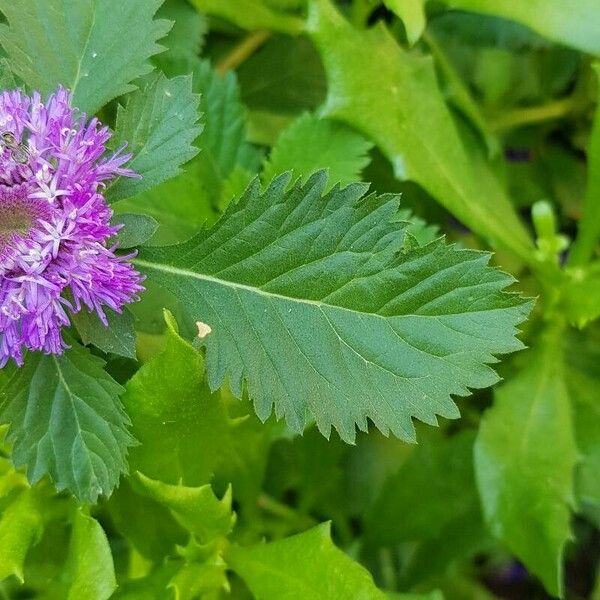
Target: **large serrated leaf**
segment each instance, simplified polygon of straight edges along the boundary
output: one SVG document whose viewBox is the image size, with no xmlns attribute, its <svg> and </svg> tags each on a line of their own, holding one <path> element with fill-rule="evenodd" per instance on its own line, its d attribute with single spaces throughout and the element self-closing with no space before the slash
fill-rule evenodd
<svg viewBox="0 0 600 600">
<path fill-rule="evenodd" d="M 148 59 L 162 49 L 156 42 L 170 30 L 171 24 L 165 20 L 155 20 L 154 15 L 164 0 L 30 0 L 0 0 L 0 8 L 9 24 L 0 26 L 0 43 L 6 51 L 12 71 L 31 88 L 48 94 L 61 84 L 74 92 L 74 105 L 86 113 L 94 113 L 112 99 L 134 89 L 130 82 L 150 71 L 151 66 Z"/>
<path fill-rule="evenodd" d="M 345 440 L 353 441 L 356 425 L 365 431 L 369 418 L 384 432 L 391 431 L 403 439 L 414 440 L 413 417 L 434 425 L 438 414 L 453 419 L 460 414 L 450 395 L 468 396 L 468 388 L 483 388 L 498 381 L 491 367 L 495 355 L 520 349 L 523 345 L 515 338 L 516 326 L 528 313 L 531 305 L 516 295 L 502 292 L 513 279 L 488 265 L 489 254 L 447 246 L 442 240 L 402 253 L 406 223 L 389 222 L 398 210 L 396 197 L 364 196 L 368 186 L 357 184 L 323 194 L 328 176 L 320 171 L 303 184 L 288 188 L 289 174 L 276 179 L 263 194 L 256 180 L 237 204 L 211 229 L 178 246 L 143 249 L 135 263 L 151 277 L 181 298 L 193 319 L 208 324 L 213 332 L 206 336 L 208 382 L 214 390 L 228 380 L 235 395 L 241 396 L 245 380 L 259 418 L 266 419 L 274 408 L 278 417 L 284 416 L 294 431 L 300 431 L 312 417 L 327 437 L 333 425 Z"/>
<path fill-rule="evenodd" d="M 122 409 L 119 397 L 122 388 L 102 369 L 104 362 L 73 342 L 71 348 L 61 356 L 30 354 L 22 368 L 16 370 L 13 376 L 0 391 L 0 421 L 10 425 L 6 440 L 12 444 L 12 460 L 17 467 L 26 466 L 29 481 L 36 482 L 46 475 L 52 479 L 59 490 L 68 489 L 82 502 L 95 502 L 100 494 L 109 494 L 117 484 L 120 476 L 127 468 L 126 458 L 127 448 L 133 441 L 127 430 L 128 420 Z"/>
</svg>

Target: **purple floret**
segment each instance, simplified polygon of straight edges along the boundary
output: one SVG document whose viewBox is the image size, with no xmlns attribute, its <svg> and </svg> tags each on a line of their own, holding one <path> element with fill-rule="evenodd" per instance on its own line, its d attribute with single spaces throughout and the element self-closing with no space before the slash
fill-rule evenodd
<svg viewBox="0 0 600 600">
<path fill-rule="evenodd" d="M 136 301 L 142 289 L 142 279 L 129 262 L 133 255 L 116 256 L 116 245 L 110 241 L 120 228 L 110 224 L 112 213 L 103 195 L 106 183 L 118 176 L 137 176 L 123 165 L 131 158 L 120 150 L 111 156 L 104 157 L 107 142 L 112 133 L 96 119 L 86 122 L 86 117 L 72 109 L 70 92 L 60 88 L 43 103 L 38 92 L 29 97 L 18 91 L 0 92 L 0 369 L 11 358 L 20 366 L 26 350 L 59 354 L 66 348 L 61 329 L 70 325 L 69 314 L 85 309 L 95 312 L 106 326 L 107 322 L 104 308 L 122 312 L 124 305 Z"/>
</svg>

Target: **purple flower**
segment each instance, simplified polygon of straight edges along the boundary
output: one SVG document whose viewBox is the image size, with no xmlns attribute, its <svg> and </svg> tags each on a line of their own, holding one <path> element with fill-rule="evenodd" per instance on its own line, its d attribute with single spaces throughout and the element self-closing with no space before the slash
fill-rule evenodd
<svg viewBox="0 0 600 600">
<path fill-rule="evenodd" d="M 122 166 L 131 158 L 120 150 L 110 157 L 104 157 L 106 143 L 112 134 L 96 118 L 86 123 L 86 117 L 71 109 L 71 94 L 61 88 L 43 103 L 38 92 L 29 97 L 18 91 L 0 92 L 0 368 L 11 358 L 21 366 L 25 349 L 59 354 L 67 347 L 62 336 L 62 328 L 70 325 L 68 313 L 76 313 L 85 308 L 96 313 L 106 326 L 105 306 L 119 313 L 125 304 L 135 301 L 142 288 L 140 276 L 127 261 L 133 256 L 116 256 L 116 246 L 110 240 L 120 228 L 110 224 L 112 212 L 102 195 L 106 182 L 117 176 L 136 176 Z"/>
</svg>

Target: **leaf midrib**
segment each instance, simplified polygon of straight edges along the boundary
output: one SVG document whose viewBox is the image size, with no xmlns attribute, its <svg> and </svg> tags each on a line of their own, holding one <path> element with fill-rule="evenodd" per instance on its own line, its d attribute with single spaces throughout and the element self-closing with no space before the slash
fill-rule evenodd
<svg viewBox="0 0 600 600">
<path fill-rule="evenodd" d="M 139 258 L 135 258 L 131 261 L 144 269 L 164 272 L 171 275 L 189 278 L 212 283 L 237 290 L 248 291 L 265 297 L 269 299 L 277 299 L 304 305 L 309 304 L 317 307 L 321 310 L 325 308 L 339 310 L 345 312 L 378 318 L 386 321 L 391 318 L 406 318 L 410 317 L 421 318 L 434 318 L 471 315 L 483 312 L 491 312 L 487 310 L 471 311 L 460 313 L 451 313 L 436 315 L 421 315 L 413 312 L 399 315 L 384 315 L 374 312 L 367 312 L 338 305 L 330 304 L 317 300 L 313 300 L 288 296 L 274 292 L 269 292 L 257 287 L 222 279 L 216 277 L 167 264 L 149 261 Z"/>
</svg>

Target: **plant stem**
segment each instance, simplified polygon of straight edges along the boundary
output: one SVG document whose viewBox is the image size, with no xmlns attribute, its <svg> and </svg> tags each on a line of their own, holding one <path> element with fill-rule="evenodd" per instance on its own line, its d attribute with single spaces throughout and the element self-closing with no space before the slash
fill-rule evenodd
<svg viewBox="0 0 600 600">
<path fill-rule="evenodd" d="M 262 46 L 266 41 L 270 37 L 271 33 L 265 30 L 259 30 L 249 34 L 237 45 L 233 48 L 231 52 L 222 59 L 217 65 L 216 70 L 222 75 L 231 70 L 235 70 Z"/>
<path fill-rule="evenodd" d="M 569 114 L 580 106 L 580 98 L 570 97 L 558 100 L 539 106 L 514 110 L 499 117 L 489 123 L 489 128 L 492 132 L 496 132 L 524 125 L 533 124 L 549 120 L 559 119 Z"/>
<path fill-rule="evenodd" d="M 585 266 L 593 256 L 595 248 L 600 237 L 600 108 L 597 108 L 587 153 L 588 173 L 586 191 L 583 206 L 583 214 L 578 226 L 578 235 L 571 248 L 568 262 L 569 266 Z M 593 66 L 600 81 L 600 63 Z"/>
<path fill-rule="evenodd" d="M 273 515 L 298 526 L 299 528 L 304 529 L 312 527 L 316 525 L 316 521 L 308 515 L 301 514 L 288 506 L 263 493 L 258 497 L 258 504 L 259 508 Z"/>
</svg>

